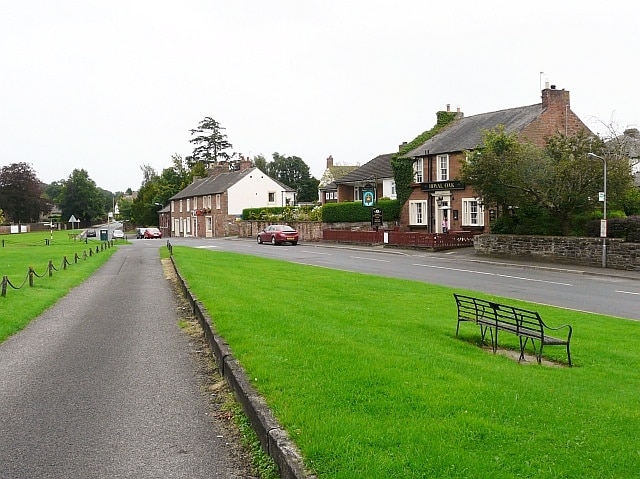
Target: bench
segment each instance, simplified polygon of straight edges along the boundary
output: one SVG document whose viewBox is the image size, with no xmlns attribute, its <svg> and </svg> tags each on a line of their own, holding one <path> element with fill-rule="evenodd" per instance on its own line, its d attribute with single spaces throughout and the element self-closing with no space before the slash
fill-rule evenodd
<svg viewBox="0 0 640 479">
<path fill-rule="evenodd" d="M 458 337 L 460 322 L 472 322 L 480 326 L 481 340 L 484 343 L 488 331 L 489 333 L 493 352 L 497 352 L 498 344 L 498 332 L 503 331 L 516 335 L 519 339 L 520 354 L 519 361 L 525 360 L 525 347 L 531 342 L 537 362 L 542 363 L 543 346 L 566 346 L 568 363 L 571 367 L 570 344 L 572 333 L 572 327 L 568 324 L 556 327 L 547 326 L 536 312 L 465 295 L 454 293 L 457 306 L 457 320 L 456 335 Z M 557 331 L 554 336 L 549 336 L 548 331 Z M 561 335 L 560 331 L 567 331 Z"/>
</svg>

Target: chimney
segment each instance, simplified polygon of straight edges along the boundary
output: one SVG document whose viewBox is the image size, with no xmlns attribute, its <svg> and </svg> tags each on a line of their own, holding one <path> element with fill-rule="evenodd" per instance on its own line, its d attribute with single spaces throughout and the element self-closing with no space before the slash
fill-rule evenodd
<svg viewBox="0 0 640 479">
<path fill-rule="evenodd" d="M 457 108 L 456 115 L 456 119 L 462 119 L 464 117 L 464 113 L 462 112 L 461 111 L 459 105 Z"/>
<path fill-rule="evenodd" d="M 570 107 L 570 98 L 569 91 L 556 89 L 556 85 L 551 85 L 550 88 L 545 88 L 542 92 L 542 106 L 545 108 L 560 108 L 564 111 L 565 109 Z"/>
<path fill-rule="evenodd" d="M 399 152 L 402 151 L 403 147 L 407 145 L 407 142 L 405 141 L 403 142 L 399 145 L 398 150 Z"/>
<path fill-rule="evenodd" d="M 330 168 L 333 167 L 333 158 L 331 154 L 326 160 L 326 168 Z"/>
<path fill-rule="evenodd" d="M 244 171 L 253 167 L 254 166 L 252 161 L 248 159 L 242 158 L 239 163 L 239 167 L 240 171 Z"/>
<path fill-rule="evenodd" d="M 449 112 L 450 112 L 450 104 L 446 104 L 446 111 Z"/>
</svg>

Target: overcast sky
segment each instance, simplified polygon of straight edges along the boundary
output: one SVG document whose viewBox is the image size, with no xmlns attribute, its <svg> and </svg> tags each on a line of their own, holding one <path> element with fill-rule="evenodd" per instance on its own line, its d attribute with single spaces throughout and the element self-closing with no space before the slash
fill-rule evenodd
<svg viewBox="0 0 640 479">
<path fill-rule="evenodd" d="M 618 131 L 640 124 L 639 42 L 640 6 L 631 0 L 486 1 L 367 0 L 176 0 L 0 0 L 0 166 L 20 162 L 31 163 L 39 179 L 47 183 L 68 178 L 75 168 L 84 168 L 99 187 L 115 192 L 140 188 L 143 164 L 159 172 L 171 165 L 171 154 L 189 155 L 193 149 L 190 131 L 207 115 L 221 123 L 235 152 L 251 156 L 262 154 L 270 161 L 273 152 L 301 157 L 319 180 L 331 154 L 336 164 L 363 164 L 379 154 L 392 152 L 435 124 L 435 111 L 459 107 L 465 116 L 538 103 L 545 81 L 571 92 L 571 108 L 594 131 L 606 135 L 611 125 Z"/>
</svg>

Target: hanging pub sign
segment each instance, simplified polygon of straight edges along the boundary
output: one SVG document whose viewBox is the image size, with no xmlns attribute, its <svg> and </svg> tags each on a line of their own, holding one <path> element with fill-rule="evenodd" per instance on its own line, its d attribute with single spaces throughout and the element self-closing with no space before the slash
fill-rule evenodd
<svg viewBox="0 0 640 479">
<path fill-rule="evenodd" d="M 370 185 L 366 185 L 362 191 L 362 206 L 367 207 L 373 207 L 375 203 L 375 192 L 374 188 Z"/>
<path fill-rule="evenodd" d="M 373 208 L 371 211 L 371 226 L 374 227 L 382 227 L 383 225 L 383 211 L 379 208 Z"/>
</svg>

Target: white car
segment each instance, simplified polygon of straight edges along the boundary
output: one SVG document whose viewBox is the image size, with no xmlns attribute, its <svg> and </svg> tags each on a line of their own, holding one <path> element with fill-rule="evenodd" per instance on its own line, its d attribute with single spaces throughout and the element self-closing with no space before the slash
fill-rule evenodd
<svg viewBox="0 0 640 479">
<path fill-rule="evenodd" d="M 124 239 L 125 237 L 124 232 L 121 230 L 118 229 L 114 230 L 112 235 L 112 239 Z"/>
</svg>

